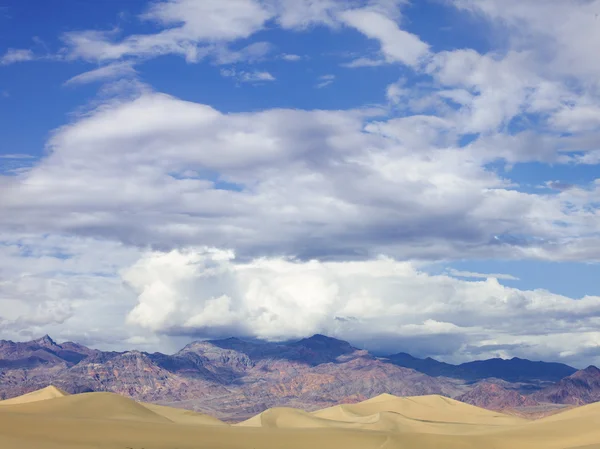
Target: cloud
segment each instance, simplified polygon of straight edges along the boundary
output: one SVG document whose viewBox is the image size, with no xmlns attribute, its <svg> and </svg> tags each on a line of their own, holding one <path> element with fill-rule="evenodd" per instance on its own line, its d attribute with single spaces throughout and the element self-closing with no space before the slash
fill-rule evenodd
<svg viewBox="0 0 600 449">
<path fill-rule="evenodd" d="M 420 40 L 420 38 L 399 28 L 396 22 L 383 14 L 369 9 L 357 9 L 344 12 L 340 14 L 341 19 L 348 25 L 355 28 L 369 38 L 378 40 L 381 46 L 381 50 L 387 63 L 398 62 L 414 67 L 417 67 L 429 53 L 429 45 Z M 355 61 L 354 66 L 358 66 Z"/>
<path fill-rule="evenodd" d="M 225 3 L 219 0 L 208 0 L 200 2 L 193 0 L 170 0 L 155 3 L 141 18 L 165 27 L 162 31 L 155 34 L 142 34 L 129 36 L 120 41 L 115 40 L 117 33 L 113 32 L 86 31 L 66 33 L 63 38 L 69 49 L 69 57 L 101 62 L 131 56 L 152 57 L 171 53 L 183 55 L 188 62 L 197 62 L 211 52 L 214 44 L 221 44 L 248 37 L 262 28 L 265 23 L 272 15 L 268 10 L 257 2 L 252 0 L 232 0 Z"/>
<path fill-rule="evenodd" d="M 3 231 L 0 235 L 0 332 L 3 337 L 20 340 L 39 337 L 45 333 L 50 333 L 60 339 L 81 341 L 95 339 L 97 344 L 111 334 L 122 341 L 129 335 L 122 328 L 127 310 L 135 304 L 135 297 L 124 288 L 118 276 L 119 266 L 134 263 L 140 256 L 138 249 L 125 247 L 121 244 L 93 239 L 83 239 L 71 236 L 8 234 Z"/>
<path fill-rule="evenodd" d="M 287 61 L 294 62 L 301 60 L 303 58 L 299 55 L 293 54 L 283 54 L 282 53 L 281 58 Z"/>
<path fill-rule="evenodd" d="M 238 71 L 234 69 L 221 69 L 221 76 L 233 78 L 237 81 L 241 83 L 250 83 L 255 84 L 267 81 L 274 81 L 277 79 L 268 72 L 264 71 L 255 71 L 251 72 L 245 71 Z"/>
<path fill-rule="evenodd" d="M 242 260 L 229 250 L 206 247 L 188 247 L 170 251 L 137 249 L 106 240 L 57 235 L 35 236 L 1 234 L 0 239 L 0 330 L 4 338 L 26 339 L 49 333 L 58 339 L 88 342 L 106 349 L 129 349 L 133 348 L 174 350 L 181 339 L 236 335 L 274 340 L 306 337 L 317 332 L 336 336 L 373 350 L 386 352 L 409 351 L 417 355 L 434 355 L 454 362 L 496 356 L 501 347 L 504 355 L 548 359 L 564 352 L 566 362 L 584 365 L 592 363 L 588 350 L 600 337 L 597 328 L 600 311 L 598 297 L 569 298 L 541 290 L 524 291 L 499 284 L 496 279 L 467 281 L 444 275 L 426 275 L 427 264 L 408 261 L 400 262 L 383 256 L 361 261 L 303 261 L 280 257 L 261 257 Z"/>
<path fill-rule="evenodd" d="M 130 61 L 125 61 L 123 62 L 112 63 L 87 72 L 82 73 L 71 78 L 64 83 L 66 85 L 75 85 L 84 84 L 107 80 L 115 78 L 119 78 L 135 76 L 137 73 L 134 67 L 134 63 Z"/>
<path fill-rule="evenodd" d="M 89 30 L 65 33 L 62 38 L 67 46 L 66 53 L 71 60 L 79 58 L 96 62 L 105 62 L 129 56 L 146 58 L 169 54 L 179 54 L 189 62 L 194 63 L 213 55 L 218 65 L 263 58 L 268 51 L 263 47 L 259 55 L 249 52 L 254 47 L 257 51 L 260 44 L 267 47 L 268 43 L 255 43 L 241 51 L 230 50 L 227 45 L 241 39 L 245 39 L 266 28 L 267 24 L 273 21 L 285 30 L 302 31 L 314 26 L 324 26 L 337 29 L 346 21 L 341 15 L 357 5 L 354 0 L 299 0 L 291 2 L 286 0 L 231 0 L 226 5 L 218 0 L 162 0 L 154 3 L 139 19 L 156 23 L 162 30 L 156 33 L 130 35 L 119 39 L 120 33 L 119 29 L 105 31 Z M 361 22 L 363 16 L 369 28 L 365 34 L 372 33 L 377 24 L 386 26 L 385 50 L 391 49 L 392 60 L 399 55 L 398 44 L 410 44 L 412 48 L 407 50 L 406 57 L 411 58 L 410 52 L 414 53 L 416 45 L 414 36 L 394 28 L 395 24 L 384 16 L 388 14 L 397 15 L 399 5 L 405 2 L 394 0 L 371 0 L 369 10 L 357 10 L 349 20 L 356 24 Z M 282 57 L 289 61 L 296 61 L 301 58 L 297 55 L 290 54 Z M 394 44 L 397 38 L 402 38 L 402 43 Z"/>
<path fill-rule="evenodd" d="M 329 74 L 328 75 L 324 75 L 319 77 L 319 81 L 320 81 L 316 86 L 316 88 L 323 88 L 328 86 L 333 83 L 335 79 L 335 75 Z"/>
<path fill-rule="evenodd" d="M 358 58 L 348 63 L 342 63 L 342 67 L 350 68 L 369 67 L 375 67 L 380 66 L 386 64 L 385 59 L 373 59 L 362 57 L 363 58 Z"/>
<path fill-rule="evenodd" d="M 36 58 L 34 54 L 31 50 L 27 49 L 8 49 L 4 55 L 0 59 L 0 65 L 9 65 L 20 62 L 24 62 L 33 60 Z"/>
<path fill-rule="evenodd" d="M 466 278 L 472 278 L 489 279 L 491 278 L 501 280 L 518 280 L 520 279 L 512 275 L 504 274 L 489 274 L 473 272 L 454 270 L 456 269 L 449 269 L 448 274 L 455 277 Z"/>
<path fill-rule="evenodd" d="M 470 358 L 470 351 L 480 356 L 494 353 L 490 345 L 518 344 L 529 354 L 543 353 L 551 349 L 559 353 L 568 347 L 560 338 L 572 334 L 577 341 L 574 352 L 580 351 L 600 336 L 594 328 L 600 314 L 599 297 L 589 297 L 575 300 L 541 290 L 525 291 L 503 286 L 491 277 L 485 281 L 469 282 L 442 275 L 426 275 L 410 262 L 397 262 L 384 257 L 360 262 L 302 262 L 279 258 L 263 258 L 239 263 L 232 252 L 209 248 L 189 248 L 165 253 L 147 253 L 131 267 L 122 271 L 123 278 L 138 294 L 138 303 L 128 315 L 128 324 L 141 326 L 158 333 L 211 336 L 233 334 L 276 340 L 305 337 L 318 332 L 355 341 L 368 341 L 372 348 L 394 350 L 409 349 L 407 342 L 419 341 L 427 354 L 441 354 L 439 342 L 446 338 L 452 339 L 458 346 L 450 349 L 457 358 Z M 541 335 L 548 335 L 550 343 L 542 343 Z"/>
<path fill-rule="evenodd" d="M 452 120 L 423 114 L 391 119 L 373 117 L 371 111 L 310 111 L 278 109 L 249 113 L 224 114 L 211 107 L 144 90 L 132 99 L 112 100 L 56 132 L 49 143 L 50 155 L 18 177 L 0 178 L 5 187 L 0 192 L 0 227 L 35 232 L 62 232 L 113 239 L 141 246 L 152 245 L 167 249 L 183 245 L 210 245 L 231 247 L 243 257 L 271 254 L 293 255 L 302 258 L 366 258 L 383 253 L 395 257 L 420 259 L 485 257 L 597 260 L 598 228 L 590 218 L 600 192 L 599 186 L 562 192 L 522 193 L 485 167 L 487 160 L 477 147 L 457 148 Z"/>
<path fill-rule="evenodd" d="M 598 26 L 598 13 L 600 5 L 599 0 L 574 1 L 550 0 L 541 4 L 535 0 L 481 0 L 459 0 L 451 3 L 458 7 L 480 15 L 491 21 L 509 36 L 508 43 L 511 47 L 536 49 L 539 53 L 538 63 L 545 65 L 546 69 L 561 75 L 583 77 L 590 81 L 596 78 L 600 70 L 600 63 L 594 58 L 590 58 L 588 43 L 600 40 L 600 30 Z"/>
<path fill-rule="evenodd" d="M 442 276 L 426 275 L 427 261 L 485 258 L 594 262 L 600 253 L 600 182 L 572 185 L 544 179 L 534 183 L 548 188 L 532 190 L 506 178 L 495 166 L 530 162 L 598 165 L 598 64 L 586 45 L 598 39 L 587 15 L 598 2 L 460 0 L 450 3 L 496 25 L 498 47 L 486 53 L 467 48 L 439 51 L 403 28 L 402 3 L 394 1 L 232 0 L 236 2 L 172 0 L 155 3 L 141 18 L 155 25 L 154 32 L 129 36 L 120 30 L 71 32 L 65 35 L 65 57 L 97 62 L 101 67 L 70 80 L 69 84 L 131 75 L 134 64 L 166 53 L 222 65 L 261 61 L 274 51 L 271 42 L 246 40 L 256 33 L 277 25 L 285 30 L 310 32 L 313 26 L 354 29 L 378 43 L 378 51 L 350 62 L 351 66 L 405 65 L 412 75 L 378 87 L 388 104 L 347 110 L 304 110 L 291 107 L 227 113 L 213 107 L 160 93 L 132 78 L 102 86 L 100 97 L 51 135 L 43 158 L 0 177 L 0 326 L 3 336 L 23 338 L 43 330 L 72 339 L 124 346 L 124 342 L 174 342 L 177 336 L 246 335 L 276 340 L 325 332 L 382 349 L 406 350 L 458 360 L 504 354 L 542 358 L 563 354 L 566 360 L 580 360 L 599 339 L 598 297 L 574 299 L 539 290 L 523 291 L 502 286 L 492 277 L 508 279 L 506 275 L 454 271 Z M 274 81 L 273 73 L 234 66 L 220 71 L 239 84 Z"/>
<path fill-rule="evenodd" d="M 215 50 L 215 60 L 217 64 L 232 64 L 240 62 L 253 63 L 263 60 L 272 49 L 272 45 L 267 42 L 256 42 L 236 51 L 231 50 L 225 47 L 221 47 Z"/>
</svg>

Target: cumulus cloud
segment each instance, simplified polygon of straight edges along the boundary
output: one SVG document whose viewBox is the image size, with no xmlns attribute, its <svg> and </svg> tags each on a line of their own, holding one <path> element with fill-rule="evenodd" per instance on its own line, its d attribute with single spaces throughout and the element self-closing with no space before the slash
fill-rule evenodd
<svg viewBox="0 0 600 449">
<path fill-rule="evenodd" d="M 597 328 L 600 315 L 599 297 L 569 298 L 542 290 L 524 291 L 503 286 L 494 278 L 478 281 L 467 281 L 444 275 L 426 275 L 427 264 L 408 261 L 400 262 L 384 256 L 362 261 L 302 261 L 289 258 L 269 257 L 241 260 L 230 250 L 205 247 L 192 247 L 169 251 L 140 250 L 109 241 L 77 237 L 4 235 L 1 248 L 0 329 L 4 338 L 25 339 L 49 333 L 59 340 L 77 340 L 105 348 L 121 349 L 132 348 L 174 350 L 172 340 L 236 335 L 273 340 L 284 340 L 305 337 L 317 332 L 329 334 L 379 352 L 409 351 L 417 355 L 434 355 L 454 362 L 500 355 L 556 359 L 559 353 L 568 363 L 591 364 L 589 350 L 600 338 Z"/>
<path fill-rule="evenodd" d="M 600 316 L 600 297 L 588 297 L 577 300 L 553 294 L 543 290 L 527 291 L 506 287 L 491 277 L 484 281 L 469 282 L 442 275 L 426 275 L 413 263 L 395 261 L 385 257 L 359 262 L 304 262 L 279 258 L 262 258 L 239 263 L 232 252 L 208 248 L 190 248 L 166 253 L 147 253 L 132 266 L 122 272 L 123 279 L 138 292 L 138 303 L 128 315 L 128 322 L 160 333 L 211 336 L 227 335 L 232 333 L 270 340 L 282 340 L 305 337 L 318 332 L 368 344 L 373 349 L 386 350 L 421 349 L 424 353 L 469 358 L 469 352 L 493 354 L 492 344 L 516 343 L 531 354 L 548 349 L 539 346 L 541 336 L 549 334 L 555 350 L 564 351 L 567 346 L 559 343 L 558 337 L 573 334 L 577 342 L 574 354 L 600 338 L 595 326 Z M 438 346 L 441 336 L 446 336 L 454 343 L 452 348 Z"/>
<path fill-rule="evenodd" d="M 0 192 L 1 224 L 7 229 L 24 229 L 34 232 L 69 232 L 87 236 L 107 237 L 142 246 L 207 245 L 230 246 L 243 255 L 284 254 L 302 257 L 367 257 L 384 252 L 395 257 L 431 259 L 476 256 L 570 258 L 575 247 L 582 260 L 596 260 L 590 241 L 597 239 L 598 228 L 590 219 L 599 189 L 534 194 L 515 191 L 496 174 L 487 170 L 473 148 L 456 148 L 451 121 L 427 115 L 378 120 L 367 111 L 328 111 L 270 110 L 254 113 L 224 114 L 206 105 L 187 102 L 162 94 L 143 92 L 136 99 L 111 102 L 54 133 L 49 145 L 53 153 L 21 176 L 3 179 L 7 187 Z M 578 245 L 586 240 L 589 251 Z"/>
</svg>

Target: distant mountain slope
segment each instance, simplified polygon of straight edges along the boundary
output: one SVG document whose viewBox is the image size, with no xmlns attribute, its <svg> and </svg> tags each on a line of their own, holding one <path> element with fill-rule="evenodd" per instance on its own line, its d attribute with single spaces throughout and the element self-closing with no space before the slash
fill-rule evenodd
<svg viewBox="0 0 600 449">
<path fill-rule="evenodd" d="M 547 402 L 561 404 L 582 405 L 600 401 L 600 369 L 594 366 L 590 366 L 587 368 L 579 371 L 540 391 L 533 394 L 531 397 L 540 402 Z"/>
<path fill-rule="evenodd" d="M 352 347 L 349 343 L 321 335 L 316 335 L 299 341 L 281 344 L 246 341 L 235 338 L 220 340 L 193 342 L 174 355 L 156 353 L 150 354 L 137 351 L 111 353 L 94 350 L 72 343 L 58 344 L 48 337 L 25 343 L 1 342 L 0 347 L 0 399 L 17 396 L 52 384 L 71 393 L 102 391 L 119 393 L 142 401 L 176 404 L 209 412 L 219 411 L 221 417 L 228 419 L 241 419 L 273 406 L 293 405 L 309 409 L 321 408 L 343 402 L 356 402 L 381 393 L 404 395 L 438 394 L 453 395 L 459 393 L 456 383 L 442 378 L 437 379 L 418 372 L 382 361 L 365 351 Z"/>
<path fill-rule="evenodd" d="M 29 342 L 0 341 L 0 400 L 17 396 L 52 385 L 71 393 L 94 392 L 114 392 L 139 400 L 189 408 L 215 415 L 226 420 L 241 420 L 271 407 L 284 406 L 314 410 L 342 403 L 355 403 L 383 393 L 405 396 L 434 394 L 452 397 L 460 395 L 465 402 L 494 409 L 531 404 L 533 399 L 514 391 L 521 384 L 507 383 L 560 379 L 564 372 L 572 379 L 562 381 L 562 391 L 545 390 L 549 400 L 565 403 L 580 403 L 595 399 L 593 373 L 574 375 L 575 370 L 565 365 L 515 359 L 472 362 L 456 366 L 429 359 L 418 359 L 404 353 L 381 359 L 342 340 L 320 335 L 315 335 L 295 342 L 277 343 L 244 340 L 236 338 L 192 342 L 175 354 L 147 353 L 137 351 L 119 352 L 104 352 L 70 342 L 58 344 L 48 336 Z M 508 388 L 472 383 L 481 378 L 489 379 L 488 383 L 505 383 Z"/>
<path fill-rule="evenodd" d="M 437 361 L 431 358 L 423 359 L 416 358 L 406 353 L 400 353 L 386 357 L 390 362 L 403 367 L 411 368 L 434 377 L 442 376 L 472 381 L 476 381 L 491 378 L 501 379 L 510 382 L 517 382 L 544 381 L 555 382 L 576 372 L 575 368 L 560 363 L 532 361 L 515 357 L 509 360 L 497 358 L 486 360 L 469 362 L 458 365 L 454 365 Z"/>
<path fill-rule="evenodd" d="M 514 390 L 510 390 L 494 383 L 482 382 L 476 385 L 473 389 L 466 393 L 457 397 L 457 400 L 486 409 L 502 411 L 508 409 L 527 406 L 534 406 L 538 404 L 531 396 L 525 396 Z"/>
</svg>

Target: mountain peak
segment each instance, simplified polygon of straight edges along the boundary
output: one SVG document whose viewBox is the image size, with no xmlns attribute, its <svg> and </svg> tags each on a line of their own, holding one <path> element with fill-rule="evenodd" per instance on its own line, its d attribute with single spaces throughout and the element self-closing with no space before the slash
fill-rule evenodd
<svg viewBox="0 0 600 449">
<path fill-rule="evenodd" d="M 575 378 L 592 377 L 596 377 L 600 378 L 600 369 L 593 365 L 591 365 L 586 368 L 578 371 L 571 376 L 571 377 Z"/>
<path fill-rule="evenodd" d="M 291 346 L 305 348 L 312 351 L 338 356 L 355 352 L 357 349 L 345 341 L 319 334 L 316 334 L 312 336 L 289 344 Z"/>
<path fill-rule="evenodd" d="M 31 342 L 37 344 L 41 346 L 56 346 L 56 342 L 48 335 L 47 334 L 42 337 Z"/>
<path fill-rule="evenodd" d="M 302 339 L 297 343 L 302 342 L 319 342 L 325 344 L 336 344 L 351 345 L 347 342 L 333 337 L 331 337 L 321 334 L 315 334 L 310 337 Z"/>
</svg>

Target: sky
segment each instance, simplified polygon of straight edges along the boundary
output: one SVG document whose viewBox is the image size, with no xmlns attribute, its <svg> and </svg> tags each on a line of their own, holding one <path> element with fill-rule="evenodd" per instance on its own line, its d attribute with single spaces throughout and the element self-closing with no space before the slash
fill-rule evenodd
<svg viewBox="0 0 600 449">
<path fill-rule="evenodd" d="M 407 352 L 451 362 L 497 357 L 559 361 L 579 367 L 600 363 L 600 58 L 600 0 L 132 0 L 125 2 L 0 0 L 0 338 L 25 341 L 47 333 L 59 341 L 73 340 L 96 348 L 175 351 L 191 340 L 234 336 L 283 342 L 322 332 L 379 353 Z"/>
</svg>

